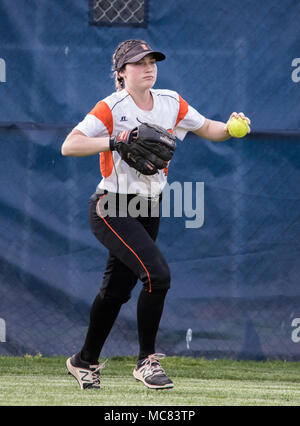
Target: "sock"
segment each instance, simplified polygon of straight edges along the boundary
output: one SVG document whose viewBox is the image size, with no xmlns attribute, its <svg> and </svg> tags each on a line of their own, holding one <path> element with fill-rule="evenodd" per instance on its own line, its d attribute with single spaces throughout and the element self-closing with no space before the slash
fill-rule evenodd
<svg viewBox="0 0 300 426">
<path fill-rule="evenodd" d="M 159 290 L 154 290 L 150 293 L 142 289 L 142 290 L 139 296 L 137 308 L 137 315 L 138 331 L 140 350 L 138 358 L 139 361 L 145 358 L 149 355 L 155 353 L 155 341 L 161 317 L 163 310 L 165 297 L 168 290 L 167 289 Z"/>
<path fill-rule="evenodd" d="M 95 299 L 90 312 L 90 322 L 84 345 L 81 351 L 81 359 L 92 364 L 98 364 L 98 360 L 101 350 L 110 331 L 119 313 L 122 304 L 119 300 L 102 298 L 100 294 L 98 294 Z"/>
</svg>

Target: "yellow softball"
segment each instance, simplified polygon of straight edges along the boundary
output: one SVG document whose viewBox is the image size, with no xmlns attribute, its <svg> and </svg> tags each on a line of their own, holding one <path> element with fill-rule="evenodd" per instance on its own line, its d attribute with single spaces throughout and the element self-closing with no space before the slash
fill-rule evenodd
<svg viewBox="0 0 300 426">
<path fill-rule="evenodd" d="M 227 128 L 230 135 L 235 138 L 241 138 L 247 135 L 247 134 L 249 130 L 249 126 L 246 120 L 245 120 L 240 117 L 232 117 L 227 123 Z"/>
</svg>

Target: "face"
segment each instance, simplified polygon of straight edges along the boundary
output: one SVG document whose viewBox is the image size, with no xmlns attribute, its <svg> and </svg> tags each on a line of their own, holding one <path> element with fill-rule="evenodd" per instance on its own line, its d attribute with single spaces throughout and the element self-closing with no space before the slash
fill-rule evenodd
<svg viewBox="0 0 300 426">
<path fill-rule="evenodd" d="M 153 87 L 156 81 L 157 77 L 157 68 L 156 61 L 153 55 L 149 54 L 136 63 L 132 63 L 126 64 L 125 69 L 119 73 L 124 79 L 125 83 L 125 88 L 139 90 L 145 90 L 149 89 Z"/>
</svg>

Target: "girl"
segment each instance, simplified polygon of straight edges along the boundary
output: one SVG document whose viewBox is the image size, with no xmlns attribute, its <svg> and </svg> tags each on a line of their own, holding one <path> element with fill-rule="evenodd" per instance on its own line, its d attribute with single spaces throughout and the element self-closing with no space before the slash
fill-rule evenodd
<svg viewBox="0 0 300 426">
<path fill-rule="evenodd" d="M 163 255 L 155 243 L 159 228 L 159 217 L 155 215 L 131 215 L 127 208 L 131 200 L 138 196 L 141 201 L 150 205 L 160 202 L 162 191 L 167 180 L 167 168 L 154 175 L 142 175 L 123 161 L 116 151 L 111 151 L 111 140 L 124 130 L 131 130 L 144 122 L 158 125 L 172 132 L 179 139 L 183 140 L 187 132 L 191 131 L 203 138 L 214 141 L 225 141 L 230 137 L 225 123 L 207 119 L 187 103 L 176 91 L 153 89 L 157 78 L 157 61 L 165 60 L 165 54 L 155 51 L 143 40 L 126 40 L 118 46 L 113 56 L 113 68 L 117 90 L 105 99 L 100 101 L 72 131 L 67 137 L 62 146 L 62 155 L 71 156 L 88 156 L 100 153 L 100 164 L 102 179 L 89 203 L 89 218 L 91 229 L 96 237 L 109 251 L 108 261 L 101 288 L 93 303 L 90 313 L 90 322 L 84 344 L 80 351 L 67 360 L 67 369 L 77 380 L 81 388 L 100 388 L 100 371 L 104 364 L 99 364 L 98 360 L 101 350 L 123 304 L 129 300 L 132 291 L 139 278 L 143 285 L 137 303 L 137 323 L 139 346 L 139 352 L 136 366 L 133 372 L 134 377 L 149 388 L 160 389 L 174 387 L 173 382 L 168 378 L 159 361 L 164 355 L 155 353 L 155 342 L 167 292 L 170 287 L 170 271 Z M 116 197 L 116 215 L 103 215 L 103 205 L 111 194 Z M 240 116 L 250 123 L 243 113 L 230 115 Z"/>
</svg>

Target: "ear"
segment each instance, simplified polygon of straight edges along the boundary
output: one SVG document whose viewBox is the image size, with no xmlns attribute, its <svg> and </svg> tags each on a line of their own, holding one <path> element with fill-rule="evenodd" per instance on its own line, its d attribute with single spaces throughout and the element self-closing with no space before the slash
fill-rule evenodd
<svg viewBox="0 0 300 426">
<path fill-rule="evenodd" d="M 124 80 L 125 76 L 125 69 L 126 65 L 118 72 L 118 76 L 122 77 Z"/>
</svg>

